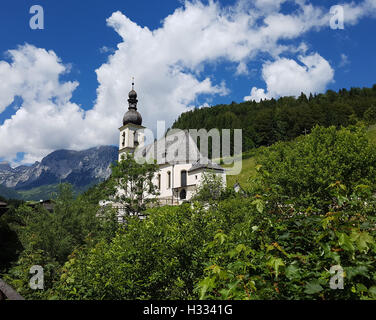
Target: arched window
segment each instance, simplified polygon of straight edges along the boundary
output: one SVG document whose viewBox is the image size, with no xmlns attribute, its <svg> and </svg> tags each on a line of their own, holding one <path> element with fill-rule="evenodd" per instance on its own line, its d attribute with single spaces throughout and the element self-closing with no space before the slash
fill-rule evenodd
<svg viewBox="0 0 376 320">
<path fill-rule="evenodd" d="M 170 189 L 171 187 L 171 173 L 169 170 L 167 173 L 167 188 Z"/>
<path fill-rule="evenodd" d="M 184 189 L 182 190 L 181 190 L 180 194 L 180 198 L 181 200 L 185 200 L 187 195 L 186 192 L 186 190 Z"/>
<path fill-rule="evenodd" d="M 162 175 L 158 174 L 158 182 L 157 180 L 158 186 L 159 191 L 161 188 L 161 176 Z"/>
<path fill-rule="evenodd" d="M 183 187 L 187 186 L 187 172 L 188 171 L 184 170 L 182 171 L 181 172 L 181 187 Z"/>
</svg>

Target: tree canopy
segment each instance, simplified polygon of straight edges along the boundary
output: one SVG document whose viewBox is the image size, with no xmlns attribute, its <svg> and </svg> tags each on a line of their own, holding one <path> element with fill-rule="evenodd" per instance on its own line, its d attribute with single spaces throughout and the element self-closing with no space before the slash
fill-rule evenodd
<svg viewBox="0 0 376 320">
<path fill-rule="evenodd" d="M 213 128 L 224 129 L 243 129 L 243 150 L 246 151 L 255 147 L 271 145 L 278 141 L 288 141 L 305 133 L 309 133 L 315 125 L 328 127 L 333 125 L 337 127 L 351 125 L 360 120 L 365 120 L 370 123 L 376 123 L 374 108 L 376 104 L 376 84 L 371 88 L 360 88 L 342 89 L 337 93 L 329 89 L 325 94 L 310 95 L 308 98 L 303 92 L 299 98 L 291 97 L 282 97 L 278 99 L 264 100 L 258 102 L 252 101 L 195 109 L 181 114 L 172 127 L 179 129 L 203 129 L 209 130 Z"/>
</svg>

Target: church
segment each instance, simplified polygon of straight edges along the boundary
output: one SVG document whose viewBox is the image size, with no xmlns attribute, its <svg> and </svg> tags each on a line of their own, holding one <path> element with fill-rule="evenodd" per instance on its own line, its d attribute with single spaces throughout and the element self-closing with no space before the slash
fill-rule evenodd
<svg viewBox="0 0 376 320">
<path fill-rule="evenodd" d="M 153 183 L 157 186 L 159 191 L 158 202 L 162 205 L 178 205 L 189 200 L 194 196 L 195 192 L 202 181 L 203 175 L 208 172 L 213 173 L 221 178 L 224 188 L 226 185 L 226 172 L 221 166 L 202 156 L 195 141 L 188 131 L 178 130 L 171 130 L 162 138 L 148 145 L 144 146 L 145 138 L 144 132 L 145 128 L 142 125 L 142 117 L 137 108 L 138 101 L 136 92 L 132 82 L 132 89 L 129 93 L 129 97 L 128 101 L 129 105 L 128 110 L 124 115 L 122 125 L 119 129 L 120 133 L 119 148 L 119 162 L 123 155 L 130 154 L 139 155 L 147 159 L 155 159 L 159 166 L 159 170 L 155 175 Z"/>
</svg>

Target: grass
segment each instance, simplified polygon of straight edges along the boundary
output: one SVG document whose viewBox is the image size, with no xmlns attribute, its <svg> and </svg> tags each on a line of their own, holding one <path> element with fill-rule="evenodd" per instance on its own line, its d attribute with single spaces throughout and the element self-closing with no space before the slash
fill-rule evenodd
<svg viewBox="0 0 376 320">
<path fill-rule="evenodd" d="M 17 191 L 20 196 L 21 199 L 27 201 L 33 201 L 48 200 L 52 199 L 54 194 L 56 195 L 59 191 L 59 184 L 54 184 L 52 185 L 45 185 L 27 190 L 19 190 Z M 77 196 L 82 193 L 88 190 L 94 184 L 89 184 L 89 185 L 78 187 L 73 186 L 73 190 L 74 196 Z"/>
<path fill-rule="evenodd" d="M 58 190 L 58 185 L 45 185 L 43 186 L 38 187 L 28 190 L 19 190 L 18 192 L 21 196 L 23 200 L 28 200 L 26 201 L 35 200 L 33 201 L 46 200 L 51 199 L 52 194 L 57 192 Z"/>
<path fill-rule="evenodd" d="M 367 131 L 367 135 L 369 139 L 372 143 L 376 144 L 376 125 L 373 125 L 369 127 Z"/>
<path fill-rule="evenodd" d="M 242 188 L 247 188 L 249 185 L 250 179 L 252 179 L 256 174 L 257 173 L 256 168 L 256 162 L 255 157 L 249 157 L 251 158 L 246 158 L 242 160 L 242 169 L 240 174 L 238 175 L 227 175 L 227 186 L 232 188 L 237 181 L 240 184 Z M 224 168 L 228 168 L 233 166 L 232 165 L 223 165 Z"/>
</svg>

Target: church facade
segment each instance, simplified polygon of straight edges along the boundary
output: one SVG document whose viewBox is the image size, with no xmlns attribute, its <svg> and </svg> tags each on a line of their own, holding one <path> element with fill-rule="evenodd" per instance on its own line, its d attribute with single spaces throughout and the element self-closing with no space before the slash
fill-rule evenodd
<svg viewBox="0 0 376 320">
<path fill-rule="evenodd" d="M 123 118 L 123 124 L 119 129 L 120 133 L 119 146 L 119 162 L 125 155 L 130 153 L 148 159 L 155 159 L 159 166 L 159 170 L 155 175 L 153 183 L 158 187 L 159 193 L 158 200 L 161 205 L 177 205 L 192 198 L 200 184 L 202 183 L 203 175 L 208 172 L 213 173 L 221 178 L 224 188 L 226 185 L 226 172 L 221 166 L 202 156 L 197 147 L 196 141 L 191 136 L 188 131 L 178 130 L 172 130 L 167 133 L 166 136 L 148 145 L 144 146 L 145 138 L 144 131 L 145 127 L 142 126 L 142 117 L 137 109 L 138 99 L 132 83 L 132 89 L 129 93 L 129 107 Z"/>
</svg>

